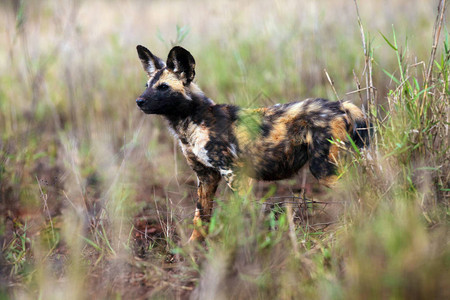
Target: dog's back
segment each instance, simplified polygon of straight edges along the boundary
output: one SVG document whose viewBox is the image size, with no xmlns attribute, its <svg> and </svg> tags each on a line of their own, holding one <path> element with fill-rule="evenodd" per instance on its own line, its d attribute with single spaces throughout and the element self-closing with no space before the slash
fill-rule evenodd
<svg viewBox="0 0 450 300">
<path fill-rule="evenodd" d="M 239 111 L 237 120 L 233 125 L 237 143 L 238 162 L 250 177 L 263 180 L 277 180 L 292 177 L 309 159 L 311 171 L 315 177 L 329 184 L 336 172 L 336 164 L 338 156 L 338 146 L 331 142 L 348 142 L 348 134 L 359 147 L 368 144 L 368 136 L 364 116 L 360 109 L 348 102 L 333 102 L 323 99 L 308 99 L 300 102 L 295 102 L 258 109 L 244 109 Z"/>
</svg>

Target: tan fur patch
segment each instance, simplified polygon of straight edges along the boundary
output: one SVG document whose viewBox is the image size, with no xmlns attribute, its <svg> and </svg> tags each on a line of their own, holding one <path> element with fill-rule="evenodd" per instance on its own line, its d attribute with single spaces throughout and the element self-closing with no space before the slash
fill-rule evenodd
<svg viewBox="0 0 450 300">
<path fill-rule="evenodd" d="M 168 70 L 164 70 L 160 77 L 158 81 L 153 85 L 155 88 L 161 84 L 166 84 L 173 90 L 182 94 L 185 98 L 189 98 L 186 94 L 185 87 L 183 83 L 177 76 L 177 75 L 172 72 Z"/>
<path fill-rule="evenodd" d="M 319 183 L 327 187 L 332 188 L 334 187 L 338 179 L 338 176 L 334 175 L 332 175 L 327 177 L 319 179 Z"/>
<path fill-rule="evenodd" d="M 349 102 L 345 102 L 342 104 L 344 108 L 351 116 L 350 116 L 353 120 L 354 121 L 358 119 L 364 119 L 364 115 L 361 109 L 360 109 L 356 106 L 353 104 Z"/>
<path fill-rule="evenodd" d="M 338 139 L 344 141 L 347 139 L 347 135 L 346 124 L 343 118 L 341 117 L 337 117 L 339 118 L 335 118 L 330 122 L 331 132 L 334 139 Z"/>
<path fill-rule="evenodd" d="M 347 140 L 347 136 L 346 125 L 344 119 L 341 117 L 332 120 L 330 123 L 331 130 L 332 136 L 335 141 L 336 142 L 341 141 L 345 141 Z M 337 163 L 339 152 L 339 147 L 336 145 L 332 144 L 330 147 L 329 156 L 329 160 L 335 163 Z"/>
<path fill-rule="evenodd" d="M 277 144 L 286 139 L 286 135 L 287 131 L 286 127 L 286 123 L 281 117 L 278 121 L 273 124 L 273 128 L 270 132 L 269 136 L 266 139 L 266 141 L 270 142 L 276 145 Z"/>
<path fill-rule="evenodd" d="M 263 115 L 267 113 L 268 109 L 269 108 L 263 107 L 265 108 L 260 108 L 254 109 L 254 111 L 259 113 L 263 114 Z"/>
<path fill-rule="evenodd" d="M 283 118 L 291 120 L 292 119 L 297 117 L 301 114 L 304 109 L 305 104 L 305 100 L 301 102 L 295 103 L 294 105 L 290 106 L 288 110 L 283 114 Z"/>
<path fill-rule="evenodd" d="M 304 103 L 300 102 L 293 105 L 287 110 L 284 113 L 281 117 L 277 119 L 275 123 L 273 124 L 273 128 L 270 134 L 267 139 L 269 141 L 275 143 L 273 144 L 278 144 L 282 141 L 287 139 L 287 125 L 293 122 L 301 113 L 303 109 Z M 307 123 L 303 121 L 305 127 Z"/>
<path fill-rule="evenodd" d="M 333 144 L 330 146 L 328 158 L 331 163 L 337 164 L 338 162 L 339 151 L 339 147 Z"/>
<path fill-rule="evenodd" d="M 317 102 L 311 102 L 306 108 L 304 113 L 307 114 L 315 113 L 321 111 L 322 109 L 321 105 Z M 302 103 L 304 102 L 299 102 Z"/>
<path fill-rule="evenodd" d="M 189 85 L 189 87 L 191 94 L 199 95 L 203 95 L 203 91 L 198 87 L 198 85 L 193 82 L 192 81 Z M 215 104 L 214 103 L 211 99 L 211 104 Z"/>
<path fill-rule="evenodd" d="M 239 145 L 244 148 L 248 146 L 253 143 L 257 142 L 260 132 L 260 127 L 263 121 L 264 115 L 263 110 L 257 110 L 249 109 L 247 110 L 242 110 L 239 114 L 239 121 L 235 123 L 234 130 Z"/>
<path fill-rule="evenodd" d="M 307 131 L 309 132 L 307 132 L 305 140 L 307 144 L 311 145 L 313 141 L 312 138 L 312 134 L 310 130 Z"/>
</svg>

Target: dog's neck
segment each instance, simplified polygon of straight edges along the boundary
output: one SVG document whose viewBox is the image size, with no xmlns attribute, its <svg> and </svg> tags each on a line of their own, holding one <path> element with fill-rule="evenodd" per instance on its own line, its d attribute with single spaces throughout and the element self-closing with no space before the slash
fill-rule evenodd
<svg viewBox="0 0 450 300">
<path fill-rule="evenodd" d="M 191 98 L 189 107 L 183 113 L 179 113 L 172 115 L 165 115 L 164 117 L 168 120 L 169 126 L 173 134 L 177 136 L 182 143 L 189 138 L 186 136 L 188 133 L 188 127 L 194 124 L 199 125 L 203 123 L 206 117 L 211 116 L 208 112 L 215 104 L 211 99 L 204 95 L 204 94 L 195 84 L 196 90 L 191 89 L 191 93 L 189 95 Z"/>
</svg>

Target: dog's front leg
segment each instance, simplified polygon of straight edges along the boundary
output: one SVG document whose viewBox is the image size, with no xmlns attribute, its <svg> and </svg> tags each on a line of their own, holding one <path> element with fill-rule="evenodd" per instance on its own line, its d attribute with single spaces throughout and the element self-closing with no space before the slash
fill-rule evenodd
<svg viewBox="0 0 450 300">
<path fill-rule="evenodd" d="M 207 227 L 210 220 L 212 214 L 213 202 L 213 198 L 217 189 L 217 187 L 221 179 L 220 173 L 213 169 L 205 168 L 201 170 L 196 170 L 198 179 L 198 199 L 193 221 L 194 225 L 194 229 L 188 242 L 195 241 L 199 241 L 203 240 L 207 233 Z"/>
</svg>

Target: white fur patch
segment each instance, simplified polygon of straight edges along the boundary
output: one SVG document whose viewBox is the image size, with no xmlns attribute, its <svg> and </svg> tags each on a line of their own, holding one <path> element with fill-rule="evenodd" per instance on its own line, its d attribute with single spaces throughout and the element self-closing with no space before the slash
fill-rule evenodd
<svg viewBox="0 0 450 300">
<path fill-rule="evenodd" d="M 232 170 L 228 169 L 219 169 L 221 175 L 225 180 L 228 186 L 234 191 L 235 191 L 235 187 L 233 183 L 235 176 L 234 172 Z"/>
<path fill-rule="evenodd" d="M 233 157 L 237 157 L 236 145 L 234 144 L 230 144 L 230 148 L 229 149 L 231 153 L 233 156 Z"/>
<path fill-rule="evenodd" d="M 188 126 L 187 132 L 187 136 L 188 142 L 191 146 L 191 150 L 199 161 L 206 166 L 213 167 L 210 163 L 208 153 L 205 147 L 209 140 L 209 131 L 206 127 L 201 125 L 199 126 L 193 124 Z"/>
<path fill-rule="evenodd" d="M 220 172 L 221 176 L 225 178 L 229 177 L 233 175 L 233 171 L 228 169 L 229 170 L 224 169 L 220 169 Z"/>
<path fill-rule="evenodd" d="M 193 151 L 199 161 L 206 166 L 210 167 L 214 167 L 209 163 L 209 157 L 207 152 L 204 148 L 200 147 L 196 147 L 192 148 Z"/>
</svg>

